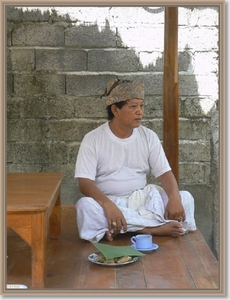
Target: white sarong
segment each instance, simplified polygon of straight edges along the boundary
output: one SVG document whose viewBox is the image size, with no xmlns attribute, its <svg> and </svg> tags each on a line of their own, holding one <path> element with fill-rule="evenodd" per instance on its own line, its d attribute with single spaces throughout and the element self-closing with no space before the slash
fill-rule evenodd
<svg viewBox="0 0 230 300">
<path fill-rule="evenodd" d="M 127 223 L 127 232 L 133 232 L 144 229 L 146 227 L 155 227 L 163 225 L 169 222 L 176 222 L 173 220 L 165 220 L 164 217 L 165 208 L 168 201 L 168 197 L 162 188 L 153 184 L 149 184 L 143 189 L 135 191 L 130 195 L 121 197 L 108 196 L 117 206 L 122 212 Z M 108 231 L 108 223 L 103 209 L 93 198 L 87 197 L 83 197 L 76 202 L 77 219 L 77 224 L 80 238 L 93 242 L 99 242 L 104 236 L 106 231 Z M 189 231 L 193 231 L 196 230 L 196 225 L 194 217 L 194 199 L 190 193 L 186 191 L 180 191 L 181 201 L 185 211 L 186 219 L 183 223 L 183 228 Z M 122 229 L 120 233 L 124 233 Z"/>
</svg>

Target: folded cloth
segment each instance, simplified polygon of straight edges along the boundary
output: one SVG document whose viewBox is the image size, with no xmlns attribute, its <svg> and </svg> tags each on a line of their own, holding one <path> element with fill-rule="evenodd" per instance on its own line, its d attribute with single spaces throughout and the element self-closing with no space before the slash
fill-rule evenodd
<svg viewBox="0 0 230 300">
<path fill-rule="evenodd" d="M 148 184 L 144 189 L 140 189 L 135 191 L 129 196 L 128 201 L 128 208 L 135 210 L 142 217 L 146 219 L 158 220 L 157 219 L 157 217 L 155 213 L 152 209 L 149 209 L 147 205 L 146 205 L 149 198 L 150 193 L 151 195 L 151 201 L 154 200 L 154 202 L 158 202 L 162 203 L 162 200 L 160 194 L 161 193 L 165 191 L 159 186 L 152 184 Z"/>
<path fill-rule="evenodd" d="M 134 249 L 130 246 L 114 246 L 105 244 L 97 243 L 92 243 L 105 257 L 107 259 L 115 258 L 119 257 L 126 256 L 126 255 L 134 257 L 138 256 L 142 256 L 146 255 L 139 251 Z"/>
<path fill-rule="evenodd" d="M 140 207 L 144 206 L 146 201 L 146 195 L 142 189 L 134 191 L 129 197 L 128 200 L 128 208 L 130 208 L 136 211 Z"/>
<path fill-rule="evenodd" d="M 141 206 L 143 207 L 139 207 L 137 211 L 142 218 L 148 219 L 157 220 L 157 219 L 154 213 L 153 213 L 147 209 L 146 208 L 145 206 Z"/>
</svg>

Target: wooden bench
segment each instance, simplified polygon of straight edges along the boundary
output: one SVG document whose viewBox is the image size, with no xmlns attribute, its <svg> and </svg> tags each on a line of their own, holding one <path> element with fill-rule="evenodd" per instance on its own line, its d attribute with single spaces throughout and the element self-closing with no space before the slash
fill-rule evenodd
<svg viewBox="0 0 230 300">
<path fill-rule="evenodd" d="M 219 264 L 212 252 L 208 246 L 199 230 L 189 233 L 180 238 L 164 237 L 153 237 L 153 242 L 159 245 L 158 249 L 138 259 L 135 263 L 121 267 L 113 267 L 111 268 L 100 266 L 87 262 L 87 256 L 96 250 L 90 243 L 78 242 L 78 250 L 75 254 L 80 256 L 82 261 L 81 267 L 79 287 L 83 289 L 120 289 L 163 290 L 200 290 L 198 289 L 214 290 L 218 289 L 220 285 L 219 278 Z M 117 237 L 112 243 L 104 242 L 105 244 L 120 245 L 130 245 L 130 239 L 133 234 L 128 234 Z M 108 278 L 105 280 L 102 278 Z"/>
<path fill-rule="evenodd" d="M 135 296 L 141 295 L 174 294 L 185 294 L 190 291 L 194 295 L 214 295 L 220 293 L 221 285 L 219 263 L 208 246 L 199 230 L 188 233 L 179 238 L 167 237 L 153 237 L 153 242 L 159 245 L 158 249 L 140 258 L 135 262 L 126 266 L 116 267 L 101 266 L 93 263 L 88 260 L 88 256 L 97 250 L 90 242 L 82 240 L 79 237 L 76 222 L 76 213 L 74 205 L 61 205 L 61 214 L 61 238 L 57 240 L 48 240 L 47 254 L 47 268 L 46 289 L 53 292 L 53 295 L 61 295 L 63 288 L 63 293 L 69 295 L 95 295 L 99 294 L 116 296 L 131 294 Z M 7 282 L 11 284 L 16 283 L 26 284 L 30 290 L 32 288 L 29 270 L 29 266 L 30 261 L 25 259 L 29 254 L 29 247 L 21 245 L 19 246 L 25 250 L 16 259 L 13 252 L 18 250 L 18 246 L 15 250 L 12 246 L 19 242 L 16 236 L 8 236 L 9 254 L 9 269 Z M 133 234 L 129 233 L 115 237 L 114 242 L 110 242 L 103 240 L 99 242 L 114 245 L 130 245 L 130 239 Z M 17 270 L 22 266 L 23 261 L 24 273 L 19 273 Z"/>
<path fill-rule="evenodd" d="M 30 245 L 32 252 L 32 288 L 45 288 L 46 272 L 46 241 L 49 228 L 50 230 L 50 238 L 59 238 L 60 234 L 61 224 L 60 193 L 60 186 L 63 175 L 60 173 L 7 173 L 7 227 L 10 227 Z"/>
</svg>

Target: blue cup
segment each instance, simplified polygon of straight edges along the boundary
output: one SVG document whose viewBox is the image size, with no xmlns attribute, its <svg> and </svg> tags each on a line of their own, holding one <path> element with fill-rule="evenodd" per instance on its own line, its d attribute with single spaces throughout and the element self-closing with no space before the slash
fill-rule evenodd
<svg viewBox="0 0 230 300">
<path fill-rule="evenodd" d="M 144 250 L 145 249 L 150 249 L 152 246 L 152 235 L 148 234 L 141 234 L 134 236 L 131 238 L 131 242 L 134 244 L 135 248 Z"/>
</svg>

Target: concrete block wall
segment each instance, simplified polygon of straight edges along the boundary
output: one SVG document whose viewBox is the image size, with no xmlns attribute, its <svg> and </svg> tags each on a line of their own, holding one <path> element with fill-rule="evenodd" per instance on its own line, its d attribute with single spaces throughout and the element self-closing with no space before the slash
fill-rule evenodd
<svg viewBox="0 0 230 300">
<path fill-rule="evenodd" d="M 62 185 L 62 203 L 75 203 L 81 195 L 74 177 L 75 163 L 79 146 L 84 135 L 90 130 L 105 122 L 107 118 L 105 103 L 99 97 L 104 90 L 108 81 L 115 77 L 140 80 L 145 83 L 146 96 L 145 103 L 145 116 L 143 124 L 154 130 L 163 139 L 163 120 L 162 115 L 164 28 L 164 7 L 14 7 L 7 7 L 7 172 L 43 172 L 56 171 L 63 172 L 64 178 Z M 179 171 L 180 188 L 189 190 L 195 198 L 197 224 L 214 253 L 218 257 L 218 184 L 218 112 L 217 108 L 218 96 L 218 12 L 216 7 L 178 7 L 178 49 L 180 96 L 180 112 Z M 157 182 L 150 175 L 149 181 Z"/>
</svg>

